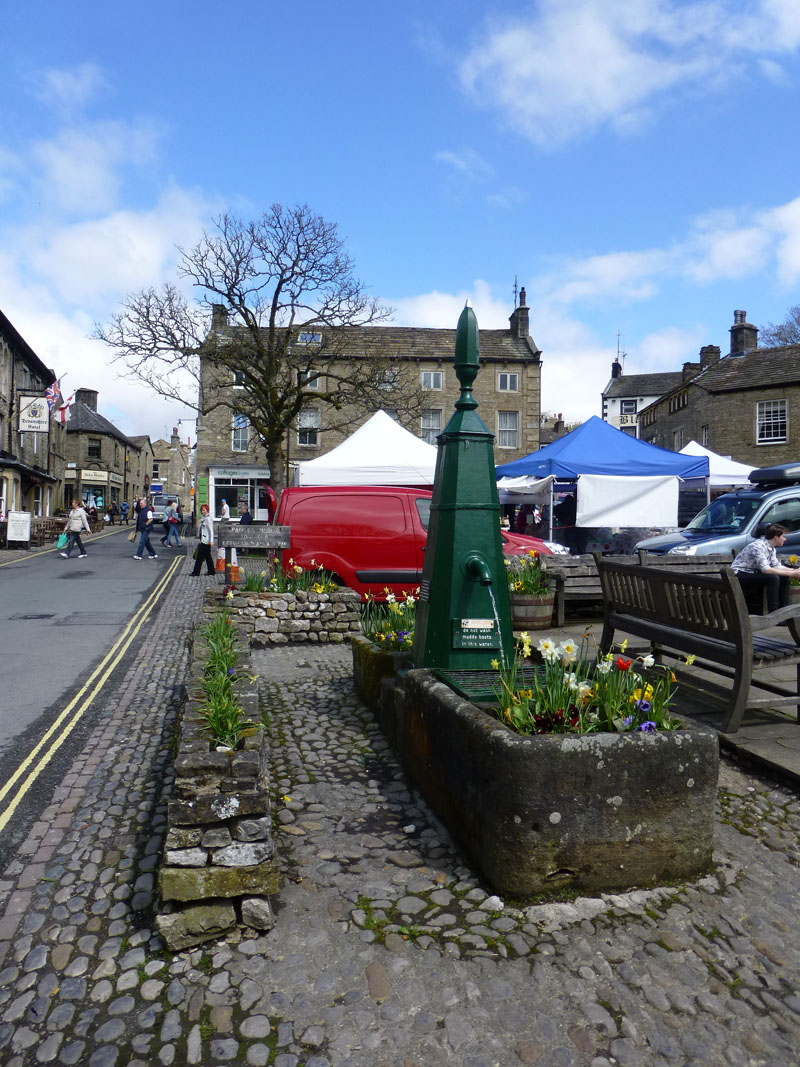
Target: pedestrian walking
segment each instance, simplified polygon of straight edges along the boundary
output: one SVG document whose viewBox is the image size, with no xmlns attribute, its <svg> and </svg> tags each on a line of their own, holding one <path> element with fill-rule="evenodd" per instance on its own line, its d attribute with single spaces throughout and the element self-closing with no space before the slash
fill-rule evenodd
<svg viewBox="0 0 800 1067">
<path fill-rule="evenodd" d="M 127 526 L 129 519 L 129 512 L 130 506 L 127 500 L 124 500 L 121 505 L 121 510 L 120 514 L 121 522 L 124 521 Z"/>
<path fill-rule="evenodd" d="M 240 525 L 247 525 L 252 524 L 253 520 L 252 515 L 249 509 L 247 502 L 243 501 L 239 504 L 240 513 L 239 518 Z"/>
<path fill-rule="evenodd" d="M 231 516 L 230 508 L 225 498 L 221 499 L 221 521 L 229 521 Z"/>
<path fill-rule="evenodd" d="M 195 564 L 190 576 L 199 576 L 203 561 L 206 562 L 208 576 L 215 575 L 215 565 L 212 555 L 212 551 L 214 543 L 214 536 L 213 521 L 210 516 L 210 510 L 208 504 L 203 504 L 200 509 L 201 519 L 199 526 L 199 543 L 196 551 Z"/>
<path fill-rule="evenodd" d="M 79 552 L 79 558 L 86 558 L 87 554 L 82 543 L 80 535 L 81 531 L 91 532 L 87 514 L 77 499 L 72 499 L 71 504 L 71 510 L 64 525 L 68 538 L 67 549 L 59 554 L 65 559 L 69 558 L 73 548 L 77 545 Z"/>
<path fill-rule="evenodd" d="M 148 505 L 145 497 L 140 497 L 138 504 L 138 508 L 136 520 L 136 529 L 140 535 L 138 547 L 136 552 L 133 558 L 139 560 L 143 559 L 143 553 L 146 548 L 148 554 L 148 558 L 155 559 L 157 555 L 150 542 L 150 532 L 153 522 L 153 512 Z"/>
<path fill-rule="evenodd" d="M 169 548 L 173 539 L 176 547 L 180 547 L 180 543 L 178 529 L 180 523 L 180 519 L 177 508 L 174 504 L 170 503 L 165 510 L 165 525 L 166 535 L 162 540 L 162 544 Z"/>
</svg>

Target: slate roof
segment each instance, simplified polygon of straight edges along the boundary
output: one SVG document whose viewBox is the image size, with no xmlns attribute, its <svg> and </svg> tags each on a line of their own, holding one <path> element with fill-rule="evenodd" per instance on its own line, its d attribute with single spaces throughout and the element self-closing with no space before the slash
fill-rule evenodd
<svg viewBox="0 0 800 1067">
<path fill-rule="evenodd" d="M 456 329 L 390 326 L 343 327 L 337 334 L 343 341 L 336 346 L 343 358 L 376 355 L 391 359 L 429 360 L 439 362 L 452 359 L 455 349 Z M 523 338 L 515 337 L 509 328 L 496 330 L 479 329 L 480 358 L 482 362 L 499 362 L 527 360 L 538 362 L 541 353 L 531 337 Z M 239 327 L 225 325 L 217 330 L 220 335 L 234 336 Z M 327 358 L 333 355 L 332 351 L 321 349 Z M 295 349 L 306 347 L 298 344 Z M 314 346 L 309 344 L 308 349 L 313 350 Z"/>
<path fill-rule="evenodd" d="M 683 374 L 681 370 L 677 372 L 665 372 L 629 375 L 623 375 L 611 380 L 605 391 L 605 397 L 662 396 L 681 385 L 683 381 Z"/>
<path fill-rule="evenodd" d="M 693 383 L 713 393 L 753 389 L 779 385 L 800 383 L 800 345 L 795 344 L 770 348 L 758 348 L 741 355 L 728 355 L 693 379 Z"/>
<path fill-rule="evenodd" d="M 68 433 L 91 433 L 112 436 L 125 444 L 132 443 L 135 439 L 128 438 L 107 419 L 84 403 L 75 402 L 70 408 L 70 416 L 66 426 Z"/>
</svg>

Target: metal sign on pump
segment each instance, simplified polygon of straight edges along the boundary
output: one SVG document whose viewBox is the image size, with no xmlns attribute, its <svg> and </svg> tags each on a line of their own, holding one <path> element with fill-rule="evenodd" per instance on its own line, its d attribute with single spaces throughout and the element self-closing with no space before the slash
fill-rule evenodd
<svg viewBox="0 0 800 1067">
<path fill-rule="evenodd" d="M 492 434 L 477 413 L 472 387 L 479 369 L 479 333 L 475 315 L 468 301 L 457 324 L 454 367 L 461 391 L 452 416 L 438 439 L 438 452 L 422 581 L 418 605 L 413 656 L 415 666 L 444 670 L 489 669 L 493 660 L 510 664 L 514 649 L 506 573 L 503 554 Z"/>
</svg>

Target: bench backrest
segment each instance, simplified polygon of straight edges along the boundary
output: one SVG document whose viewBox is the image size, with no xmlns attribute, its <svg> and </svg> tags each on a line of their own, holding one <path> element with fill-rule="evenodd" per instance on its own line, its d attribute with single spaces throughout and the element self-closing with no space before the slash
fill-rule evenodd
<svg viewBox="0 0 800 1067">
<path fill-rule="evenodd" d="M 732 641 L 739 639 L 747 625 L 747 608 L 740 585 L 729 570 L 722 569 L 718 575 L 687 574 L 664 568 L 621 565 L 598 556 L 596 562 L 603 592 L 604 610 L 607 615 L 620 613 L 689 632 Z"/>
</svg>

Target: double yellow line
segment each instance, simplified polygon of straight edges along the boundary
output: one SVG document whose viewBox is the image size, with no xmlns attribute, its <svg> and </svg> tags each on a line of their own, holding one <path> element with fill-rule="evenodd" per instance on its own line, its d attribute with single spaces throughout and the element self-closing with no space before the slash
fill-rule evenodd
<svg viewBox="0 0 800 1067">
<path fill-rule="evenodd" d="M 0 832 L 5 828 L 25 795 L 99 694 L 157 604 L 184 558 L 176 556 L 147 599 L 127 623 L 121 635 L 75 696 L 61 712 L 42 737 L 0 790 Z M 5 799 L 16 787 L 18 782 L 20 786 L 5 805 Z"/>
</svg>

